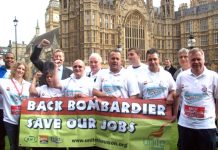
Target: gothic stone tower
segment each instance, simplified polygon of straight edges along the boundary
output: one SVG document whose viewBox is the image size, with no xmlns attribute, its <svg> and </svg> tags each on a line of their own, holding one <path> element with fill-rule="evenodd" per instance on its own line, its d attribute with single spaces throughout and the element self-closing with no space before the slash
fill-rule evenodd
<svg viewBox="0 0 218 150">
<path fill-rule="evenodd" d="M 73 61 L 77 59 L 83 59 L 87 64 L 89 55 L 94 52 L 99 53 L 103 59 L 103 63 L 107 63 L 108 52 L 112 50 L 117 48 L 118 46 L 122 48 L 122 52 L 124 60 L 127 60 L 127 56 L 126 53 L 128 48 L 132 47 L 136 47 L 140 48 L 144 51 L 151 47 L 152 47 L 149 37 L 153 32 L 147 28 L 151 23 L 151 18 L 148 13 L 152 6 L 151 4 L 152 0 L 150 0 L 146 3 L 142 0 L 68 0 L 60 0 L 60 6 L 61 12 L 60 17 L 60 43 L 62 48 L 65 52 L 66 60 L 69 64 Z M 143 54 L 143 60 L 145 57 Z"/>
<path fill-rule="evenodd" d="M 58 27 L 59 27 L 59 0 L 50 0 L 49 3 L 49 4 L 46 10 L 45 17 L 45 22 L 46 32 L 50 31 Z"/>
<path fill-rule="evenodd" d="M 173 42 L 172 41 L 176 39 L 175 35 L 173 34 L 174 32 L 174 28 L 175 24 L 174 21 L 175 17 L 174 6 L 174 0 L 161 0 L 161 16 L 163 21 L 160 23 L 162 27 L 163 29 L 164 27 L 164 32 L 162 36 L 161 34 L 161 40 L 164 41 L 165 41 L 164 50 L 161 51 L 162 55 L 162 60 L 166 59 L 167 58 L 173 60 L 173 57 L 177 54 L 172 54 L 176 52 L 173 46 Z"/>
</svg>

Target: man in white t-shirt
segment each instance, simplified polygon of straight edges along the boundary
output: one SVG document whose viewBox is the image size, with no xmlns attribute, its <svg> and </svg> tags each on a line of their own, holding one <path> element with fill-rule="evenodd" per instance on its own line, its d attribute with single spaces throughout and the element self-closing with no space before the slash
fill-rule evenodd
<svg viewBox="0 0 218 150">
<path fill-rule="evenodd" d="M 56 75 L 55 80 L 54 87 L 56 88 L 60 88 L 64 94 L 65 97 L 77 97 L 75 98 L 84 97 L 88 97 L 92 96 L 92 92 L 94 83 L 92 79 L 86 76 L 85 71 L 85 65 L 83 61 L 81 60 L 77 60 L 73 62 L 72 66 L 73 70 L 73 74 L 68 78 L 64 80 L 59 81 L 57 77 L 57 66 L 56 68 L 55 77 Z"/>
<path fill-rule="evenodd" d="M 136 78 L 138 81 L 138 82 L 142 79 L 141 76 L 144 71 L 148 69 L 148 66 L 146 64 L 142 63 L 140 58 L 141 56 L 142 51 L 140 49 L 136 48 L 132 48 L 128 49 L 128 57 L 130 65 L 127 68 L 127 70 L 134 74 Z"/>
<path fill-rule="evenodd" d="M 189 52 L 188 56 L 191 69 L 181 72 L 178 76 L 176 81 L 177 87 L 177 98 L 182 97 L 182 102 L 181 111 L 178 123 L 179 135 L 179 150 L 216 150 L 216 128 L 215 121 L 218 114 L 218 103 L 215 101 L 218 100 L 218 76 L 216 72 L 209 70 L 204 66 L 205 60 L 204 53 L 202 49 L 196 48 L 192 48 Z M 175 109 L 178 109 L 178 102 Z"/>
<path fill-rule="evenodd" d="M 92 53 L 89 58 L 89 64 L 91 71 L 87 72 L 87 76 L 91 78 L 91 80 L 92 78 L 95 83 L 96 81 L 98 76 L 101 74 L 102 70 L 101 68 L 102 66 L 101 67 L 102 60 L 101 56 L 97 53 Z"/>
<path fill-rule="evenodd" d="M 98 78 L 95 84 L 94 90 L 93 91 L 93 95 L 96 96 L 101 97 L 105 97 L 110 96 L 108 97 L 131 98 L 137 98 L 137 97 L 139 93 L 138 85 L 135 78 L 133 74 L 129 73 L 126 69 L 122 67 L 121 59 L 121 55 L 120 51 L 116 50 L 114 50 L 109 53 L 108 63 L 109 65 L 109 69 L 105 70 L 103 74 Z"/>
<path fill-rule="evenodd" d="M 0 67 L 0 78 L 9 78 L 11 73 L 12 66 L 14 65 L 15 61 L 14 54 L 11 52 L 9 52 L 5 54 L 3 59 L 5 63 L 5 65 Z M 1 93 L 0 96 L 0 132 L 1 130 L 0 135 L 0 148 L 1 150 L 5 149 L 5 136 L 6 132 L 5 131 L 3 119 L 3 101 Z"/>
<path fill-rule="evenodd" d="M 165 70 L 161 67 L 160 66 L 159 54 L 157 50 L 152 48 L 153 49 L 149 49 L 146 54 L 146 60 L 148 65 L 148 69 L 141 73 L 141 78 L 142 78 L 139 84 L 140 92 L 140 97 L 142 97 L 144 99 L 150 99 L 148 100 L 155 99 L 166 99 L 168 103 L 173 103 L 174 99 L 175 89 L 176 91 L 176 86 L 175 81 L 174 81 L 172 76 L 169 72 Z"/>
</svg>

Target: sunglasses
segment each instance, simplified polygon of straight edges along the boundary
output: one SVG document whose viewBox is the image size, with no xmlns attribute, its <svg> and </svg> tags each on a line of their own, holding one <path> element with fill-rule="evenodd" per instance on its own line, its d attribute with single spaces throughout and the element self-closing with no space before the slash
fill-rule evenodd
<svg viewBox="0 0 218 150">
<path fill-rule="evenodd" d="M 75 66 L 72 67 L 74 68 L 81 68 L 83 67 L 79 65 L 75 65 Z"/>
</svg>

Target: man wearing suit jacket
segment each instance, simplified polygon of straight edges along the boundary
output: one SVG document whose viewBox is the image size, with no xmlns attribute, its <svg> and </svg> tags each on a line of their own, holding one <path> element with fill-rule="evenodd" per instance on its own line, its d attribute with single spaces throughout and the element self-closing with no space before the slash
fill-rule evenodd
<svg viewBox="0 0 218 150">
<path fill-rule="evenodd" d="M 173 66 L 171 60 L 169 59 L 165 59 L 164 65 L 165 64 L 164 70 L 168 71 L 172 76 L 173 76 L 177 69 Z"/>
<path fill-rule="evenodd" d="M 50 43 L 47 39 L 43 39 L 40 43 L 40 44 L 35 46 L 33 53 L 31 55 L 30 59 L 31 61 L 35 66 L 37 68 L 43 73 L 50 69 L 55 69 L 50 67 L 51 62 L 48 61 L 44 62 L 43 61 L 39 59 L 40 54 L 43 48 L 49 46 L 50 44 Z M 61 81 L 62 80 L 68 78 L 72 74 L 72 70 L 69 69 L 63 66 L 64 60 L 64 52 L 60 49 L 56 49 L 53 53 L 52 57 L 52 61 L 57 64 L 58 64 L 58 71 L 59 69 L 58 76 Z M 43 75 L 40 80 L 39 83 L 41 85 L 46 84 L 45 80 L 45 76 Z"/>
</svg>

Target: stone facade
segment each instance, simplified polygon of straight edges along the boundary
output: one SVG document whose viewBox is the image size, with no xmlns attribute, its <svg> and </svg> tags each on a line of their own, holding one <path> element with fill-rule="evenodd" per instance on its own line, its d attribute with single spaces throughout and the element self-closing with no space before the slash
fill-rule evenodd
<svg viewBox="0 0 218 150">
<path fill-rule="evenodd" d="M 145 0 L 60 0 L 60 47 L 65 51 L 66 61 L 69 64 L 78 58 L 83 60 L 87 63 L 89 55 L 93 52 L 98 52 L 103 57 L 103 63 L 107 64 L 107 57 L 109 51 L 121 46 L 124 60 L 124 64 L 128 64 L 127 57 L 127 49 L 131 47 L 137 47 L 143 50 L 142 60 L 145 60 L 145 51 L 153 47 L 159 49 L 161 61 L 168 58 L 177 64 L 177 51 L 183 47 L 187 47 L 187 41 L 190 34 L 193 34 L 196 40 L 196 46 L 202 48 L 205 52 L 207 64 L 209 67 L 217 71 L 218 69 L 218 1 L 214 0 L 191 0 L 191 6 L 189 9 L 186 4 L 182 4 L 178 11 L 174 11 L 174 0 L 161 0 L 161 4 L 159 8 L 153 7 L 153 1 L 151 0 L 143 1 Z"/>
<path fill-rule="evenodd" d="M 27 45 L 23 42 L 21 43 L 17 43 L 17 61 L 20 61 L 25 62 L 25 58 L 26 56 L 25 55 L 26 51 L 26 47 Z M 10 51 L 15 55 L 15 60 L 16 58 L 16 43 L 14 42 L 12 42 Z"/>
</svg>

